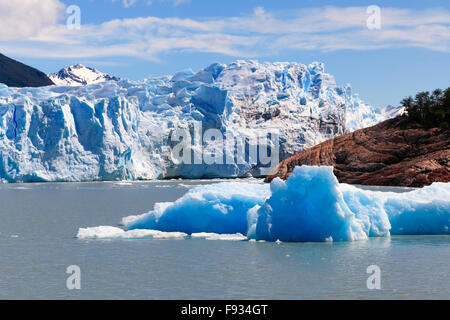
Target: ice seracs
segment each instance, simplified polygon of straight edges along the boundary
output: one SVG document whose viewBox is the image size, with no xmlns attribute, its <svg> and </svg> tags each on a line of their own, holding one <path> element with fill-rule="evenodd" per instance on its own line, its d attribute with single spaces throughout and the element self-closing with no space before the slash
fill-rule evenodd
<svg viewBox="0 0 450 320">
<path fill-rule="evenodd" d="M 56 85 L 61 86 L 78 86 L 98 83 L 113 80 L 118 81 L 119 78 L 103 73 L 94 68 L 87 67 L 80 64 L 75 65 L 61 69 L 59 72 L 50 74 L 48 76 Z"/>
<path fill-rule="evenodd" d="M 176 177 L 193 178 L 237 177 L 249 174 L 260 175 L 259 167 L 247 160 L 223 164 L 174 163 L 171 149 L 175 143 L 170 139 L 176 128 L 191 131 L 199 122 L 203 130 L 214 129 L 224 134 L 228 131 L 235 140 L 245 140 L 247 147 L 256 145 L 250 136 L 266 134 L 270 130 L 278 130 L 280 142 L 279 160 L 341 134 L 385 120 L 386 115 L 379 110 L 365 104 L 354 94 L 349 86 L 338 87 L 332 75 L 326 73 L 322 63 L 303 64 L 282 62 L 266 63 L 238 60 L 227 65 L 215 63 L 196 73 L 186 70 L 171 76 L 150 78 L 143 81 L 112 80 L 79 86 L 52 86 L 41 88 L 10 88 L 0 84 L 0 180 L 11 182 L 22 181 L 69 181 L 155 179 Z M 198 147 L 207 152 L 221 144 L 204 141 Z M 80 79 L 84 76 L 79 71 L 89 69 L 79 66 L 69 71 Z"/>
</svg>

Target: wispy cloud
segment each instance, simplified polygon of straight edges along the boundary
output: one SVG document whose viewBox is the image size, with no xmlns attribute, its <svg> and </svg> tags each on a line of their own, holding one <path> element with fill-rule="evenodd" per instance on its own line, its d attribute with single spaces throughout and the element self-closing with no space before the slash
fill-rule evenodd
<svg viewBox="0 0 450 320">
<path fill-rule="evenodd" d="M 57 24 L 63 13 L 65 6 L 58 0 L 21 0 L 20 2 L 7 0 L 0 0 L 0 40 L 9 40 L 26 39 L 38 34 L 47 27 Z"/>
<path fill-rule="evenodd" d="M 250 15 L 221 18 L 214 17 L 199 19 L 164 18 L 154 16 L 130 19 L 118 19 L 99 24 L 82 25 L 81 30 L 70 30 L 53 15 L 43 23 L 39 20 L 20 33 L 8 31 L 0 12 L 0 40 L 8 40 L 0 42 L 1 47 L 6 51 L 16 55 L 61 58 L 87 58 L 121 56 L 132 56 L 144 59 L 158 59 L 162 54 L 177 51 L 210 52 L 236 57 L 261 57 L 274 55 L 291 50 L 308 50 L 331 51 L 348 49 L 353 50 L 370 50 L 384 48 L 419 47 L 437 51 L 450 52 L 450 11 L 443 9 L 420 10 L 389 8 L 381 8 L 381 30 L 369 30 L 366 25 L 367 18 L 366 7 L 333 7 L 311 8 L 288 12 L 267 12 L 263 7 L 257 7 Z M 49 12 L 58 12 L 60 5 L 58 0 L 43 0 L 54 7 Z M 167 0 L 175 4 L 185 0 Z M 38 30 L 33 32 L 26 30 Z"/>
<path fill-rule="evenodd" d="M 128 8 L 133 6 L 136 4 L 141 3 L 147 6 L 153 5 L 152 4 L 156 1 L 170 3 L 174 6 L 178 6 L 185 3 L 188 3 L 192 0 L 112 0 L 112 2 L 122 2 L 124 8 Z"/>
</svg>

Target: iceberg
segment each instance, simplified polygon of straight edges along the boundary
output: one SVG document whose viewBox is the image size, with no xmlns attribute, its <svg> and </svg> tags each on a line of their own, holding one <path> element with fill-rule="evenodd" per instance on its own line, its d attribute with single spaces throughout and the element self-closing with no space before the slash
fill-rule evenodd
<svg viewBox="0 0 450 320">
<path fill-rule="evenodd" d="M 245 141 L 249 145 L 257 145 L 250 137 L 264 134 L 273 129 L 279 132 L 280 147 L 279 160 L 339 135 L 386 120 L 387 114 L 362 102 L 349 86 L 338 87 L 332 75 L 325 73 L 323 63 L 314 63 L 307 65 L 296 63 L 262 63 L 238 60 L 227 65 L 213 64 L 197 73 L 187 70 L 171 76 L 150 78 L 142 81 L 114 80 L 79 86 L 52 86 L 36 88 L 11 88 L 0 84 L 0 181 L 13 182 L 117 180 L 161 179 L 174 177 L 197 178 L 238 177 L 251 173 L 258 176 L 258 171 L 253 172 L 254 162 L 237 160 L 226 164 L 202 164 L 175 163 L 171 150 L 173 146 L 172 135 L 177 128 L 191 132 L 197 122 L 203 130 L 214 129 L 224 134 L 228 132 L 237 141 Z M 207 150 L 219 144 L 202 140 L 197 147 Z M 388 117 L 396 115 L 394 110 Z"/>
<path fill-rule="evenodd" d="M 372 237 L 387 237 L 395 235 L 449 234 L 450 216 L 450 183 L 435 183 L 430 186 L 401 193 L 366 190 L 352 185 L 340 184 L 334 175 L 332 167 L 302 166 L 295 169 L 286 182 L 278 178 L 267 184 L 236 182 L 227 182 L 197 187 L 188 191 L 184 196 L 174 202 L 157 203 L 152 211 L 142 215 L 126 217 L 121 221 L 128 231 L 119 231 L 117 238 L 135 230 L 149 230 L 167 233 L 180 232 L 195 238 L 210 239 L 297 242 L 322 242 L 363 240 Z M 89 234 L 90 238 L 104 237 L 102 229 L 89 228 L 80 230 L 82 238 Z"/>
<path fill-rule="evenodd" d="M 332 171 L 333 167 L 309 167 L 303 166 L 294 170 L 293 175 L 285 182 L 279 179 L 271 184 L 271 195 L 258 210 L 254 220 L 254 225 L 250 226 L 250 237 L 257 240 L 284 241 L 326 241 L 359 240 L 367 238 L 367 228 L 361 223 L 363 219 L 367 222 L 369 226 L 373 223 L 372 216 L 362 212 L 353 212 L 344 200 L 344 196 L 339 189 L 339 184 Z M 358 215 L 364 215 L 359 219 Z"/>
<path fill-rule="evenodd" d="M 165 232 L 157 230 L 141 229 L 135 229 L 127 231 L 117 227 L 107 226 L 98 226 L 100 227 L 86 228 L 80 228 L 76 237 L 82 240 L 91 240 L 100 239 L 104 240 L 121 239 L 145 239 L 164 240 L 185 239 L 189 238 L 194 239 L 212 240 L 233 241 L 241 241 L 248 240 L 248 238 L 240 233 L 234 234 L 199 233 L 194 233 L 190 235 L 182 232 Z"/>
<path fill-rule="evenodd" d="M 134 230 L 126 231 L 120 228 L 109 226 L 98 226 L 100 227 L 88 228 L 80 228 L 77 234 L 78 239 L 142 239 L 181 239 L 186 238 L 187 234 L 179 232 L 163 232 L 156 230 Z"/>
<path fill-rule="evenodd" d="M 201 232 L 203 233 L 197 233 L 191 234 L 191 238 L 198 238 L 208 240 L 213 240 L 234 241 L 240 241 L 247 240 L 249 239 L 245 236 L 239 233 L 235 234 L 223 234 L 209 233 L 205 233 Z"/>
<path fill-rule="evenodd" d="M 172 203 L 157 203 L 154 208 L 150 213 L 139 216 L 126 217 L 122 221 L 128 230 L 135 229 L 154 229 L 169 232 L 178 231 L 190 234 L 197 233 L 234 234 L 240 233 L 247 234 L 247 212 L 256 205 L 262 205 L 266 197 L 270 195 L 269 185 L 263 184 L 239 182 L 225 182 L 221 183 L 203 186 L 189 190 L 183 197 Z"/>
</svg>

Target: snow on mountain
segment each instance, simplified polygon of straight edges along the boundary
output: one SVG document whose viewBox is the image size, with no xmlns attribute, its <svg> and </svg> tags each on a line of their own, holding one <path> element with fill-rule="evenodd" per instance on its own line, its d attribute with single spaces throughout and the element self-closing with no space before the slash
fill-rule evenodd
<svg viewBox="0 0 450 320">
<path fill-rule="evenodd" d="M 393 118 L 397 117 L 401 115 L 405 112 L 405 108 L 403 107 L 397 107 L 389 105 L 380 110 L 380 114 L 386 119 Z"/>
<path fill-rule="evenodd" d="M 239 141 L 246 141 L 245 158 L 249 156 L 251 146 L 258 144 L 250 137 L 277 129 L 280 136 L 280 159 L 298 152 L 341 134 L 374 124 L 385 119 L 386 114 L 363 103 L 351 90 L 350 86 L 338 87 L 332 75 L 325 73 L 323 63 L 313 63 L 307 66 L 299 63 L 259 63 L 255 61 L 236 61 L 228 65 L 214 63 L 197 73 L 188 70 L 177 73 L 172 77 L 152 78 L 137 82 L 125 80 L 109 81 L 81 86 L 53 86 L 42 88 L 10 88 L 0 85 L 0 179 L 7 181 L 77 181 L 134 179 L 235 177 L 248 173 L 256 165 L 249 161 L 240 161 L 232 148 L 232 162 L 207 164 L 204 158 L 201 164 L 176 163 L 170 148 L 176 144 L 171 136 L 179 127 L 195 133 L 196 124 L 201 123 L 202 130 L 213 129 L 222 133 L 228 132 Z M 193 148 L 209 151 L 223 148 L 221 141 L 204 141 Z M 231 152 L 226 148 L 224 158 Z"/>
<path fill-rule="evenodd" d="M 92 84 L 113 80 L 117 81 L 119 79 L 115 77 L 101 72 L 94 68 L 86 67 L 80 64 L 61 69 L 59 72 L 50 74 L 48 76 L 56 85 L 61 86 L 76 86 Z"/>
</svg>

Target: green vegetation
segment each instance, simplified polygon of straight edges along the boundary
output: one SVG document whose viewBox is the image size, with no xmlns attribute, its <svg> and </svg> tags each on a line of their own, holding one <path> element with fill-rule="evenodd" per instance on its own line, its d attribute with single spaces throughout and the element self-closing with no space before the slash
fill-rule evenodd
<svg viewBox="0 0 450 320">
<path fill-rule="evenodd" d="M 449 129 L 450 125 L 450 87 L 444 91 L 437 89 L 432 92 L 419 92 L 414 99 L 411 97 L 405 98 L 401 103 L 405 108 L 406 112 L 404 116 L 410 125 L 428 128 L 437 127 L 444 129 Z"/>
</svg>

